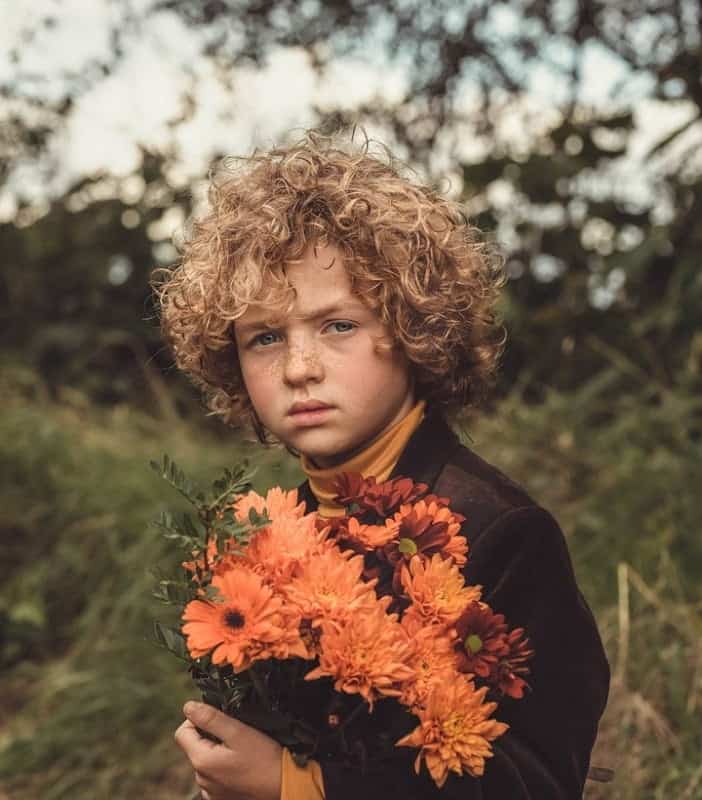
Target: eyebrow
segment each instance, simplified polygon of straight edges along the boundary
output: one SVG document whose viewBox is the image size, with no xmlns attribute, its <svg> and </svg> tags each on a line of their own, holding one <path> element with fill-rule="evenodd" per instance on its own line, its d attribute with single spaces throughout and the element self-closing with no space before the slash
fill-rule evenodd
<svg viewBox="0 0 702 800">
<path fill-rule="evenodd" d="M 314 321 L 323 317 L 345 312 L 351 312 L 359 310 L 365 310 L 366 307 L 357 301 L 352 301 L 347 303 L 340 303 L 338 302 L 308 314 L 304 314 L 297 318 L 306 321 Z M 272 327 L 271 323 L 264 320 L 254 322 L 235 326 L 240 335 L 247 335 L 255 331 L 266 329 Z"/>
</svg>

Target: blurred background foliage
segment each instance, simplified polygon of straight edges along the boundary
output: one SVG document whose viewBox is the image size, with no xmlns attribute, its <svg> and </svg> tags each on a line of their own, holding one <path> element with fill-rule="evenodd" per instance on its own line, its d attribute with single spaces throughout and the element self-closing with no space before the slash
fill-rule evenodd
<svg viewBox="0 0 702 800">
<path fill-rule="evenodd" d="M 49 177 L 61 168 L 50 145 L 86 85 L 108 79 L 123 55 L 123 37 L 154 14 L 173 14 L 202 35 L 203 56 L 227 74 L 259 64 L 271 47 L 302 47 L 320 72 L 349 53 L 362 59 L 374 46 L 398 53 L 406 67 L 407 90 L 402 96 L 314 109 L 320 125 L 362 122 L 388 132 L 398 150 L 442 187 L 442 171 L 431 168 L 436 152 L 443 151 L 472 217 L 504 250 L 509 278 L 501 308 L 510 334 L 499 383 L 489 409 L 471 414 L 461 429 L 470 445 L 517 480 L 557 516 L 566 532 L 581 586 L 597 615 L 614 671 L 611 699 L 592 762 L 616 770 L 613 784 L 588 783 L 586 798 L 702 798 L 700 705 L 702 701 L 702 540 L 702 457 L 702 9 L 692 0 L 644 0 L 616 3 L 527 0 L 421 3 L 415 1 L 165 1 L 120 5 L 106 58 L 82 75 L 64 74 L 63 90 L 43 96 L 27 88 L 20 52 L 38 30 L 19 27 L 14 76 L 0 78 L 0 189 L 14 192 L 17 208 L 0 226 L 1 419 L 0 424 L 0 554 L 4 577 L 0 591 L 0 664 L 4 676 L 0 714 L 0 780 L 6 797 L 48 800 L 189 796 L 192 779 L 172 741 L 182 700 L 193 693 L 177 662 L 147 641 L 155 607 L 149 565 L 175 566 L 178 559 L 147 525 L 175 497 L 147 468 L 164 450 L 202 482 L 247 454 L 259 465 L 258 481 L 296 485 L 301 473 L 282 452 L 254 450 L 243 436 L 209 420 L 161 344 L 148 284 L 153 267 L 174 262 L 173 233 L 197 206 L 192 182 L 173 179 L 176 149 L 142 146 L 140 167 L 131 175 L 91 174 L 40 202 L 23 196 L 17 168 L 38 163 Z M 620 73 L 604 103 L 588 100 L 588 64 L 593 52 L 608 53 Z M 530 100 L 545 64 L 551 71 L 548 97 L 535 106 Z M 49 31 L 61 20 L 62 4 L 55 2 L 40 23 Z"/>
</svg>

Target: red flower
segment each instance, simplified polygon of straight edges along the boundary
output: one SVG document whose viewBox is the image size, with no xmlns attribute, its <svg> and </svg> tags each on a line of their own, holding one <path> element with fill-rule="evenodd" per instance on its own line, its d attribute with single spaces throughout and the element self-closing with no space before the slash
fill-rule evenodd
<svg viewBox="0 0 702 800">
<path fill-rule="evenodd" d="M 523 628 L 517 628 L 509 632 L 503 614 L 494 614 L 488 606 L 478 602 L 472 602 L 464 611 L 455 624 L 454 629 L 457 637 L 454 644 L 459 671 L 476 675 L 501 692 L 514 698 L 521 698 L 528 683 L 520 676 L 528 674 L 529 669 L 526 663 L 533 655 Z"/>
<path fill-rule="evenodd" d="M 335 502 L 346 507 L 356 504 L 360 506 L 365 493 L 368 482 L 361 473 L 349 472 L 342 472 L 336 476 L 334 484 L 337 494 L 334 498 Z"/>
<path fill-rule="evenodd" d="M 413 502 L 428 491 L 428 485 L 421 483 L 415 483 L 409 478 L 401 477 L 379 483 L 371 476 L 364 478 L 361 473 L 341 473 L 336 479 L 335 487 L 338 491 L 334 501 L 346 507 L 353 505 L 357 505 L 361 513 L 372 511 L 381 517 L 387 517 L 402 505 Z"/>
<path fill-rule="evenodd" d="M 331 538 L 336 540 L 343 539 L 347 533 L 349 518 L 348 516 L 324 517 L 317 515 L 315 524 L 318 531 L 326 533 Z"/>
<path fill-rule="evenodd" d="M 460 528 L 459 522 L 454 522 L 454 515 L 445 507 L 440 507 L 435 503 L 427 505 L 423 499 L 412 505 L 403 505 L 393 518 L 398 527 L 397 536 L 383 548 L 383 556 L 394 569 L 393 582 L 393 591 L 398 595 L 402 593 L 401 574 L 402 566 L 407 563 L 417 554 L 430 559 L 437 552 L 444 558 L 453 558 L 452 545 L 457 542 L 466 545 L 463 549 L 467 551 L 466 539 L 461 536 L 452 534 Z M 464 555 L 460 563 L 465 563 Z"/>
<path fill-rule="evenodd" d="M 457 654 L 457 664 L 459 671 L 476 675 L 488 679 L 502 657 L 508 654 L 508 647 L 506 643 L 507 626 L 503 615 L 493 613 L 489 607 L 474 600 L 468 605 L 455 624 L 457 639 L 455 643 L 455 650 Z"/>
<path fill-rule="evenodd" d="M 519 676 L 529 674 L 529 668 L 526 663 L 533 655 L 534 651 L 529 646 L 529 640 L 524 635 L 524 629 L 516 628 L 510 632 L 507 638 L 509 650 L 509 654 L 500 660 L 494 672 L 492 682 L 502 693 L 517 699 L 523 697 L 524 689 L 528 687 L 527 682 Z"/>
</svg>

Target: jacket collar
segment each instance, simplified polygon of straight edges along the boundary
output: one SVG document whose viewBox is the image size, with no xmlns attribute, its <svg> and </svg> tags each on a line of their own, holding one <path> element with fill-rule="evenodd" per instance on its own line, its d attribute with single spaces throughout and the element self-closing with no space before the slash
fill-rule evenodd
<svg viewBox="0 0 702 800">
<path fill-rule="evenodd" d="M 416 482 L 426 483 L 432 489 L 442 469 L 461 442 L 449 426 L 440 410 L 428 407 L 423 420 L 413 434 L 392 471 L 389 479 L 400 477 L 410 477 Z M 318 507 L 318 502 L 311 489 L 306 479 L 298 488 L 299 501 L 305 500 L 307 512 L 315 511 Z"/>
</svg>

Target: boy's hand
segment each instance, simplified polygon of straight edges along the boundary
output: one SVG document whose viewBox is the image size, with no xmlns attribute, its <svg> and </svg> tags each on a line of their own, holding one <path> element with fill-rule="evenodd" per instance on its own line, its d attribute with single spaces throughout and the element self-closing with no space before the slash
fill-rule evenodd
<svg viewBox="0 0 702 800">
<path fill-rule="evenodd" d="M 209 705 L 188 701 L 183 708 L 186 719 L 176 731 L 174 738 L 189 760 L 195 772 L 195 778 L 202 791 L 203 800 L 279 800 L 281 789 L 282 748 L 277 742 L 254 728 L 229 717 Z M 222 743 L 218 744 L 200 736 L 196 727 L 216 736 Z"/>
</svg>

